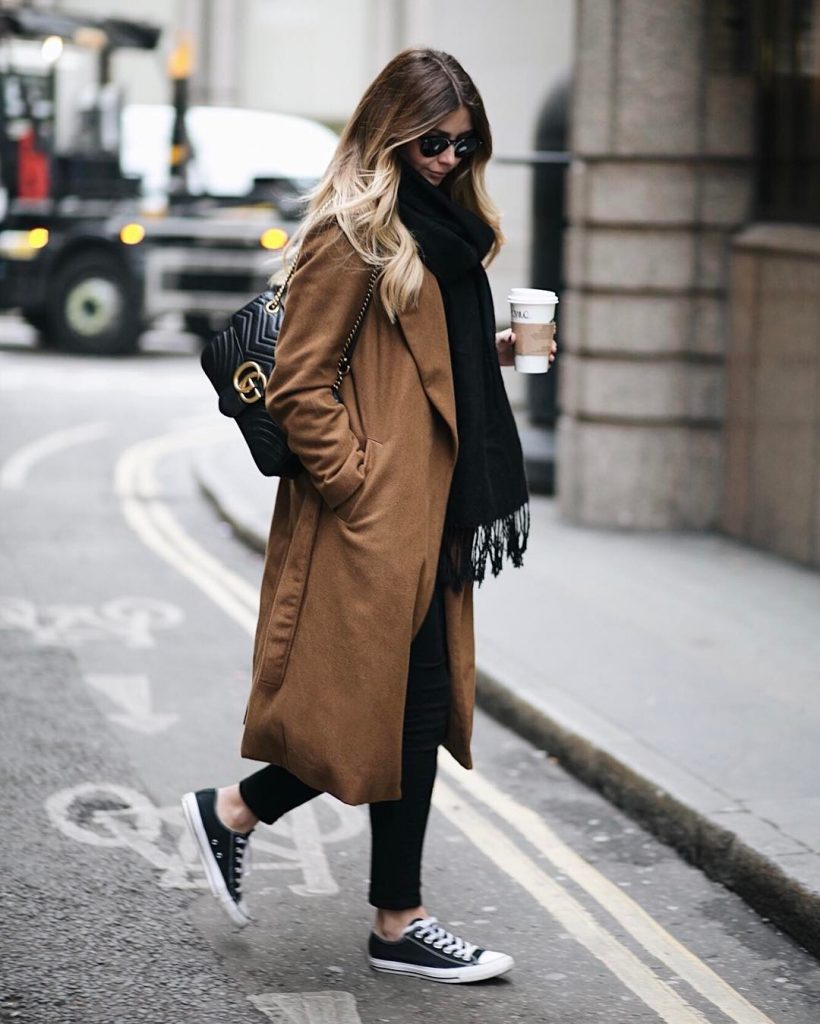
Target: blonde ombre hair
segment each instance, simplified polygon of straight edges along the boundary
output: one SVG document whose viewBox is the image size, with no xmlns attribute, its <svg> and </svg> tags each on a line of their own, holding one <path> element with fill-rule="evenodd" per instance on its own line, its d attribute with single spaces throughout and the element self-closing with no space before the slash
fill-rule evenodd
<svg viewBox="0 0 820 1024">
<path fill-rule="evenodd" d="M 279 281 L 298 254 L 301 243 L 308 234 L 335 221 L 361 258 L 372 267 L 381 267 L 379 293 L 390 320 L 417 303 L 424 271 L 412 235 L 398 217 L 397 194 L 400 177 L 400 147 L 430 131 L 436 124 L 463 105 L 471 114 L 473 131 L 483 142 L 475 153 L 460 162 L 440 186 L 451 198 L 483 218 L 494 230 L 495 240 L 484 262 L 488 265 L 504 243 L 499 214 L 485 188 L 484 171 L 492 152 L 492 138 L 483 102 L 471 78 L 450 54 L 427 48 L 409 48 L 394 56 L 368 88 L 343 131 L 330 165 L 320 183 L 311 191 L 306 216 L 286 246 L 282 269 L 274 278 Z"/>
</svg>

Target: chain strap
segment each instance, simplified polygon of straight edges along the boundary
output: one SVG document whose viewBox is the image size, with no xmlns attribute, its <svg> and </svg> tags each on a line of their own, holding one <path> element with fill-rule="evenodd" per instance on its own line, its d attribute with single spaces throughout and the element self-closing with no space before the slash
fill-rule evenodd
<svg viewBox="0 0 820 1024">
<path fill-rule="evenodd" d="M 301 247 L 289 270 L 285 280 L 279 288 L 275 295 L 265 304 L 265 310 L 273 315 L 280 304 L 285 291 L 297 267 L 301 253 Z M 327 200 L 317 212 L 320 214 L 326 212 L 332 205 L 332 200 Z"/>
<path fill-rule="evenodd" d="M 350 349 L 355 339 L 372 297 L 379 274 L 379 268 L 374 268 L 371 273 L 366 294 L 353 326 L 348 335 L 340 357 L 335 381 L 331 386 L 331 390 L 336 400 L 340 401 L 339 392 L 343 378 L 351 371 Z M 283 296 L 295 272 L 301 251 L 292 264 L 284 281 L 274 296 L 265 303 L 265 310 L 272 315 L 280 304 Z M 330 205 L 328 201 L 323 209 Z"/>
<path fill-rule="evenodd" d="M 288 273 L 285 280 L 279 288 L 275 295 L 265 303 L 265 310 L 272 315 L 276 310 L 281 302 L 282 297 L 296 269 L 298 261 L 298 253 Z"/>
<path fill-rule="evenodd" d="M 351 368 L 350 355 L 350 349 L 356 337 L 372 297 L 379 273 L 379 268 L 374 268 L 371 273 L 366 294 L 353 326 L 349 333 L 340 356 L 336 379 L 331 387 L 332 392 L 337 401 L 340 401 L 339 392 L 343 378 L 349 373 Z"/>
</svg>

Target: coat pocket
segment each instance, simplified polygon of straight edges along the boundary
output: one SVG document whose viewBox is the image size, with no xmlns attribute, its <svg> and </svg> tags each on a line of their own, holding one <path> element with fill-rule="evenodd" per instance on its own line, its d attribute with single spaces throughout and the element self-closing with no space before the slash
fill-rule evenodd
<svg viewBox="0 0 820 1024">
<path fill-rule="evenodd" d="M 356 516 L 366 498 L 367 493 L 369 489 L 368 484 L 378 457 L 378 453 L 382 446 L 380 442 L 368 437 L 365 442 L 363 467 L 364 471 L 364 479 L 357 489 L 346 499 L 332 510 L 334 515 L 344 523 L 350 523 Z"/>
<path fill-rule="evenodd" d="M 305 500 L 294 528 L 271 607 L 264 633 L 261 639 L 262 649 L 259 660 L 258 681 L 274 687 L 280 686 L 284 676 L 288 658 L 302 605 L 322 502 L 320 495 L 311 488 Z"/>
</svg>

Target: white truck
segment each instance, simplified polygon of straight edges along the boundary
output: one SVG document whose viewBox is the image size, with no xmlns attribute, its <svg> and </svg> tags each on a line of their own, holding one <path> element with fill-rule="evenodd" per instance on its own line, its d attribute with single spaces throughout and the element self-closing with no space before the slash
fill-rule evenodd
<svg viewBox="0 0 820 1024">
<path fill-rule="evenodd" d="M 153 50 L 160 30 L 140 22 L 86 18 L 34 8 L 0 8 L 0 309 L 16 309 L 40 331 L 44 344 L 76 352 L 105 354 L 133 352 L 145 327 L 166 313 L 181 314 L 186 327 L 205 338 L 264 285 L 288 236 L 298 222 L 304 191 L 321 176 L 336 145 L 337 135 L 318 123 L 281 114 L 229 108 L 126 104 L 109 76 L 110 53 L 125 47 Z M 172 173 L 170 156 L 181 129 L 190 154 L 181 172 Z M 88 76 L 89 60 L 97 73 Z"/>
</svg>

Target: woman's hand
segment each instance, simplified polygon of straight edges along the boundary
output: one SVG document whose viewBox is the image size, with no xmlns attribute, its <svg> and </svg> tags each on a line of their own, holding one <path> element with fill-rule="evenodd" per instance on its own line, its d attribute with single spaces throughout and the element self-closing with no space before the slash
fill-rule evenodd
<svg viewBox="0 0 820 1024">
<path fill-rule="evenodd" d="M 514 345 L 515 337 L 511 328 L 495 333 L 495 342 L 500 366 L 509 366 L 514 365 Z"/>
<path fill-rule="evenodd" d="M 515 336 L 511 328 L 496 333 L 495 340 L 500 366 L 510 366 L 514 365 L 514 358 L 515 354 L 514 349 Z M 550 363 L 554 362 L 557 349 L 557 342 L 553 339 L 551 346 L 549 358 Z"/>
</svg>

